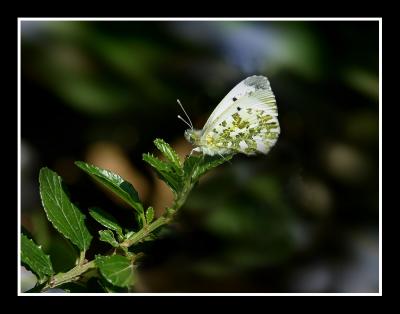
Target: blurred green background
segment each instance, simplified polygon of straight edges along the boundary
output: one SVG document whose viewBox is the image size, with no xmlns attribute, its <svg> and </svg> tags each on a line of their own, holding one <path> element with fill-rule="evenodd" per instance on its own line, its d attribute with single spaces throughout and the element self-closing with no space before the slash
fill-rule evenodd
<svg viewBox="0 0 400 314">
<path fill-rule="evenodd" d="M 201 128 L 214 108 L 235 84 L 250 75 L 267 75 L 276 96 L 281 126 L 281 135 L 276 145 L 267 156 L 246 157 L 238 155 L 233 160 L 209 173 L 191 194 L 174 225 L 162 231 L 163 236 L 155 242 L 142 247 L 148 255 L 139 269 L 138 292 L 378 292 L 379 250 L 378 167 L 378 145 L 379 141 L 378 100 L 378 22 L 208 21 L 68 21 L 26 21 L 21 21 L 21 123 L 22 129 L 21 160 L 22 224 L 51 256 L 56 271 L 65 271 L 73 265 L 77 253 L 71 245 L 55 232 L 44 216 L 38 191 L 38 175 L 40 167 L 47 166 L 58 172 L 69 186 L 72 200 L 86 213 L 89 206 L 100 206 L 112 212 L 126 227 L 135 224 L 132 214 L 103 191 L 73 165 L 74 160 L 83 160 L 117 172 L 135 185 L 145 203 L 154 205 L 159 216 L 172 199 L 172 195 L 140 158 L 142 153 L 154 151 L 152 140 L 159 136 L 171 143 L 183 158 L 192 148 L 182 137 L 186 126 L 175 117 L 181 113 L 175 99 L 181 100 L 197 128 Z M 108 249 L 107 244 L 94 240 L 89 256 Z M 90 231 L 95 236 L 100 227 L 86 214 Z M 29 285 L 29 273 L 23 272 L 22 287 Z"/>
</svg>

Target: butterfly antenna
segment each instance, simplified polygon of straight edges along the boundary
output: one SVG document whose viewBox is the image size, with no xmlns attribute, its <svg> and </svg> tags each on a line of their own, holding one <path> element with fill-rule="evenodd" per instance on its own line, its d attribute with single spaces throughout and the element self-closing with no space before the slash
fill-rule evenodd
<svg viewBox="0 0 400 314">
<path fill-rule="evenodd" d="M 176 117 L 181 120 L 192 129 L 194 128 L 185 120 L 179 115 Z"/>
<path fill-rule="evenodd" d="M 187 124 L 193 131 L 193 128 L 194 130 L 193 125 L 189 117 L 184 108 L 179 99 L 177 99 L 177 101 L 183 111 L 189 122 L 188 122 L 185 120 L 179 115 L 177 117 Z"/>
</svg>

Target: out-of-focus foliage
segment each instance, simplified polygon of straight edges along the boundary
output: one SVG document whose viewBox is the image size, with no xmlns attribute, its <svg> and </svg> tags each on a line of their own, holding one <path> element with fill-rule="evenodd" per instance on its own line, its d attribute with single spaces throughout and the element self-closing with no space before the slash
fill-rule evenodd
<svg viewBox="0 0 400 314">
<path fill-rule="evenodd" d="M 217 169 L 205 177 L 190 195 L 175 227 L 164 231 L 164 237 L 145 247 L 147 255 L 137 273 L 137 291 L 286 292 L 376 292 L 378 288 L 378 92 L 378 22 L 60 22 L 23 21 L 21 31 L 22 98 L 21 108 L 22 130 L 21 164 L 22 176 L 22 221 L 35 239 L 51 255 L 55 273 L 65 267 L 58 256 L 70 252 L 69 264 L 76 260 L 75 251 L 48 227 L 41 211 L 37 178 L 40 167 L 45 165 L 57 171 L 69 185 L 80 209 L 98 206 L 110 212 L 122 205 L 118 199 L 110 201 L 74 166 L 73 161 L 81 159 L 118 173 L 132 183 L 145 203 L 153 204 L 156 217 L 171 203 L 172 193 L 149 173 L 149 169 L 141 161 L 142 151 L 153 151 L 152 140 L 157 137 L 165 138 L 179 152 L 181 161 L 192 148 L 183 139 L 184 124 L 175 117 L 180 113 L 175 98 L 181 99 L 196 126 L 200 128 L 216 105 L 237 82 L 250 75 L 259 74 L 268 76 L 276 96 L 282 132 L 277 144 L 267 156 L 247 157 L 238 155 L 222 170 Z M 130 223 L 130 212 L 114 211 L 118 221 Z M 103 228 L 93 220 L 85 219 L 93 235 Z M 98 241 L 92 245 L 105 252 L 111 247 L 108 243 Z"/>
</svg>

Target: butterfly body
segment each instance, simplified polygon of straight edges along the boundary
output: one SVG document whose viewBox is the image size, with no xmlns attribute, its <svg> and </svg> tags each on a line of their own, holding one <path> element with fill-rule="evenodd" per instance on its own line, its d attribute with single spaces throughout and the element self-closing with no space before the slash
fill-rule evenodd
<svg viewBox="0 0 400 314">
<path fill-rule="evenodd" d="M 280 131 L 280 127 L 277 117 L 278 115 L 275 98 L 267 78 L 263 76 L 250 76 L 238 84 L 229 92 L 215 109 L 207 121 L 202 130 L 189 129 L 185 131 L 185 138 L 196 147 L 193 151 L 202 153 L 206 155 L 223 155 L 239 153 L 243 153 L 247 155 L 253 155 L 257 153 L 261 153 L 266 154 L 277 141 Z"/>
</svg>

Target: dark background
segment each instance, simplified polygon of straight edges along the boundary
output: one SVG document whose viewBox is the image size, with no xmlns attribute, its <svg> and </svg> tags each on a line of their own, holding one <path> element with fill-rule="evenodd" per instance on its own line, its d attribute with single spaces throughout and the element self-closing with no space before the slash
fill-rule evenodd
<svg viewBox="0 0 400 314">
<path fill-rule="evenodd" d="M 22 224 L 51 257 L 56 271 L 65 271 L 74 264 L 76 250 L 57 233 L 47 221 L 41 207 L 38 186 L 38 170 L 45 165 L 59 173 L 70 188 L 71 198 L 86 213 L 89 206 L 100 206 L 117 216 L 126 227 L 134 225 L 133 215 L 121 204 L 109 196 L 74 166 L 74 160 L 83 160 L 114 171 L 133 183 L 145 203 L 154 205 L 159 216 L 172 199 L 172 194 L 141 159 L 142 153 L 154 151 L 152 140 L 159 136 L 171 143 L 183 158 L 192 148 L 182 137 L 186 126 L 175 116 L 181 113 L 175 99 L 181 100 L 197 128 L 201 128 L 214 108 L 232 87 L 248 76 L 258 74 L 268 76 L 277 100 L 281 133 L 276 145 L 267 156 L 236 156 L 232 161 L 210 172 L 190 195 L 175 224 L 165 230 L 161 239 L 143 247 L 148 256 L 139 270 L 138 292 L 378 292 L 379 248 L 378 167 L 379 124 L 378 117 L 379 22 L 276 22 L 221 22 L 57 22 L 21 21 L 21 162 Z M 94 240 L 89 256 L 108 249 L 107 245 Z M 99 226 L 87 215 L 86 221 L 92 234 L 96 235 Z M 23 285 L 28 285 L 28 275 L 24 272 Z"/>
</svg>

